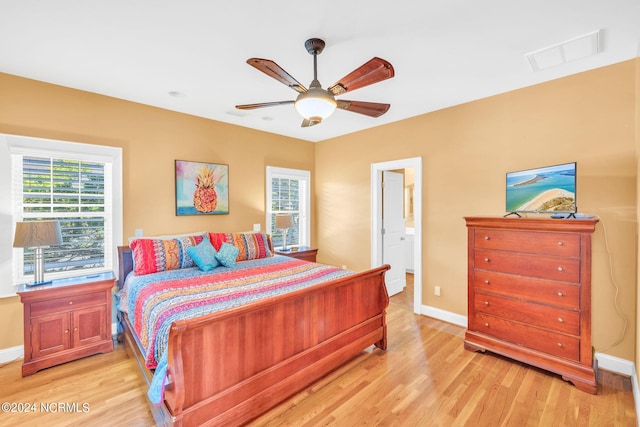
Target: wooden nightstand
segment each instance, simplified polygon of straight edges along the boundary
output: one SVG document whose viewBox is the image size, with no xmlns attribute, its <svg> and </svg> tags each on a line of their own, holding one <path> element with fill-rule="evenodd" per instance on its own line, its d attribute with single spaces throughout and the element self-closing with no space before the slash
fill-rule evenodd
<svg viewBox="0 0 640 427">
<path fill-rule="evenodd" d="M 106 273 L 56 280 L 49 284 L 31 287 L 23 285 L 17 291 L 23 304 L 24 318 L 24 359 L 22 369 L 22 376 L 28 376 L 42 369 L 98 353 L 113 351 L 113 342 L 111 337 L 112 297 L 112 290 L 115 284 L 115 277 L 112 272 Z"/>
<path fill-rule="evenodd" d="M 277 250 L 275 251 L 277 254 L 295 258 L 311 262 L 316 262 L 316 257 L 318 249 L 317 248 L 313 248 L 306 246 L 300 246 L 296 247 L 289 248 L 291 249 L 287 251 Z"/>
</svg>

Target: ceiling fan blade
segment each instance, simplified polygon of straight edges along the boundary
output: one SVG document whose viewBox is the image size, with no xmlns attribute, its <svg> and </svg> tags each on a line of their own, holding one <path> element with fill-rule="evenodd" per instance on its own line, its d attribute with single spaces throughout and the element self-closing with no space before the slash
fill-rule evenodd
<svg viewBox="0 0 640 427">
<path fill-rule="evenodd" d="M 304 93 L 308 90 L 288 73 L 277 64 L 270 60 L 258 58 L 251 58 L 246 61 L 250 65 L 291 88 L 300 93 Z"/>
<path fill-rule="evenodd" d="M 327 89 L 335 95 L 339 95 L 351 91 L 385 80 L 394 76 L 394 68 L 387 60 L 375 57 L 356 69 L 336 83 Z"/>
<path fill-rule="evenodd" d="M 279 101 L 262 103 L 248 104 L 240 105 L 236 105 L 235 108 L 243 110 L 248 110 L 266 107 L 276 106 L 281 105 L 292 104 L 296 101 L 290 100 L 288 101 Z"/>
<path fill-rule="evenodd" d="M 310 127 L 318 124 L 322 122 L 315 120 L 310 120 L 305 118 L 302 123 L 301 126 L 302 127 Z"/>
<path fill-rule="evenodd" d="M 387 112 L 390 107 L 390 104 L 375 103 L 358 101 L 336 100 L 338 108 L 348 111 L 357 113 L 365 115 L 372 117 L 378 117 L 382 115 Z"/>
</svg>

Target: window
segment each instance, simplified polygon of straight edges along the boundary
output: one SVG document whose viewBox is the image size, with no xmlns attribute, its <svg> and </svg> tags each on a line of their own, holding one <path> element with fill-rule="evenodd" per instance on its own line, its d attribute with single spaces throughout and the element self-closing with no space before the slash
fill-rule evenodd
<svg viewBox="0 0 640 427">
<path fill-rule="evenodd" d="M 310 171 L 272 167 L 268 166 L 266 174 L 267 192 L 266 212 L 266 223 L 267 233 L 272 235 L 273 243 L 276 248 L 283 246 L 283 230 L 275 229 L 275 218 L 277 214 L 289 214 L 293 216 L 294 224 L 293 228 L 287 231 L 287 246 L 306 246 L 310 244 Z"/>
<path fill-rule="evenodd" d="M 48 140 L 45 149 L 41 140 L 21 137 L 11 137 L 18 139 L 18 143 L 9 142 L 12 182 L 11 196 L 13 203 L 12 222 L 42 220 L 59 220 L 63 243 L 45 250 L 45 274 L 47 279 L 52 279 L 114 270 L 115 249 L 120 240 L 114 238 L 117 232 L 122 234 L 121 201 L 121 149 Z M 30 248 L 14 248 L 13 276 L 15 285 L 33 280 L 33 262 L 34 250 Z M 116 217 L 113 212 L 121 212 Z"/>
</svg>

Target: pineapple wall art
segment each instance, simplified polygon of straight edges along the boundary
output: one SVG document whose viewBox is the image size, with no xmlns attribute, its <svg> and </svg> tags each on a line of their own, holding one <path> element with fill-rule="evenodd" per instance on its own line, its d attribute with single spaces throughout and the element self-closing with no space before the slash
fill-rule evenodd
<svg viewBox="0 0 640 427">
<path fill-rule="evenodd" d="M 228 179 L 228 165 L 176 160 L 175 165 L 176 193 L 176 215 L 229 214 Z"/>
</svg>

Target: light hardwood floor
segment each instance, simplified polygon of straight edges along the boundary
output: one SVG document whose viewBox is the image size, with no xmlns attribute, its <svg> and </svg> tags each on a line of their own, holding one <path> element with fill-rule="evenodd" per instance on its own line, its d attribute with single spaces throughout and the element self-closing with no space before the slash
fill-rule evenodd
<svg viewBox="0 0 640 427">
<path fill-rule="evenodd" d="M 360 425 L 411 426 L 637 426 L 630 379 L 600 370 L 597 396 L 583 393 L 557 376 L 495 355 L 468 352 L 463 347 L 463 328 L 412 313 L 412 290 L 410 284 L 408 291 L 393 297 L 388 312 L 388 328 L 389 342 L 387 351 L 369 349 L 347 364 L 252 422 L 250 426 L 356 426 Z M 153 422 L 145 396 L 146 388 L 133 360 L 128 358 L 123 347 L 119 344 L 113 353 L 91 357 L 41 371 L 27 378 L 20 376 L 20 360 L 0 367 L 0 402 L 36 403 L 36 411 L 28 413 L 0 413 L 0 425 L 59 426 L 83 425 L 118 426 L 151 426 Z M 56 412 L 44 412 L 41 403 L 46 408 L 56 408 Z"/>
</svg>

